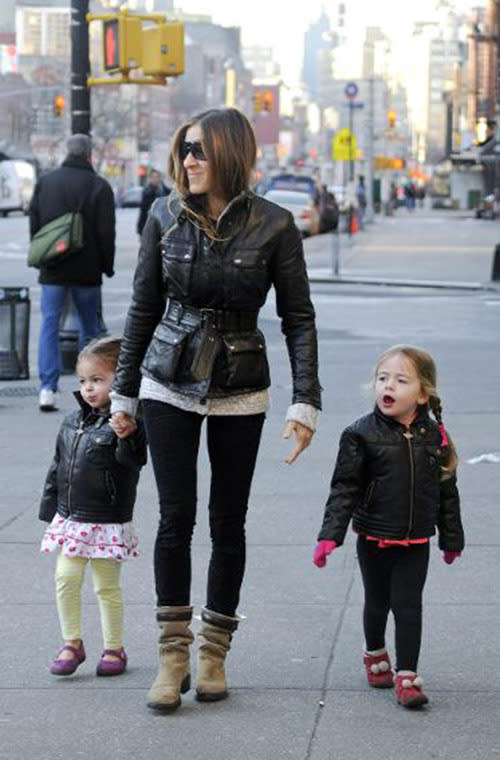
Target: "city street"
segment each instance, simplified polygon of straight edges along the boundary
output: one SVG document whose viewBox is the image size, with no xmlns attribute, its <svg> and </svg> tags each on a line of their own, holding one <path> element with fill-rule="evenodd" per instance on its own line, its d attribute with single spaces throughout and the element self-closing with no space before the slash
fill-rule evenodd
<svg viewBox="0 0 500 760">
<path fill-rule="evenodd" d="M 400 209 L 393 217 L 380 217 L 352 240 L 341 235 L 341 273 L 350 284 L 312 283 L 320 343 L 320 376 L 324 391 L 324 408 L 313 444 L 291 468 L 282 462 L 292 445 L 281 438 L 291 389 L 288 361 L 271 293 L 260 320 L 267 338 L 272 375 L 272 396 L 249 507 L 247 569 L 239 612 L 246 617 L 235 634 L 228 662 L 229 700 L 216 704 L 197 703 L 190 691 L 174 716 L 154 715 L 146 707 L 146 694 L 156 670 L 152 550 L 157 517 L 156 494 L 150 462 L 142 474 L 135 517 L 142 555 L 123 568 L 129 670 L 121 678 L 97 679 L 94 674 L 101 647 L 98 612 L 89 577 L 84 592 L 86 662 L 70 678 L 56 679 L 46 668 L 60 645 L 53 579 L 55 559 L 38 553 L 43 526 L 37 518 L 40 495 L 62 416 L 74 407 L 75 378 L 63 376 L 59 413 L 40 414 L 37 405 L 36 343 L 39 325 L 39 291 L 35 271 L 25 267 L 28 232 L 27 217 L 0 219 L 0 286 L 29 286 L 31 295 L 30 380 L 0 382 L 0 454 L 3 475 L 0 496 L 0 603 L 3 631 L 0 655 L 0 760 L 64 760 L 71 758 L 242 760 L 454 760 L 492 760 L 500 756 L 498 713 L 500 686 L 496 681 L 500 619 L 500 523 L 497 516 L 500 487 L 500 290 L 490 283 L 493 250 L 500 237 L 500 224 L 457 212 Z M 341 429 L 371 408 L 369 384 L 372 366 L 384 348 L 402 342 L 425 346 L 438 363 L 444 420 L 457 446 L 466 549 L 452 567 L 444 564 L 434 539 L 424 602 L 424 632 L 420 669 L 431 704 L 421 712 L 398 708 L 392 691 L 368 689 L 363 669 L 362 592 L 352 533 L 322 571 L 312 566 L 312 552 L 320 525 Z M 129 302 L 137 245 L 135 208 L 117 211 L 118 240 L 115 277 L 103 284 L 104 321 L 111 332 L 120 334 Z M 207 514 L 208 460 L 204 449 L 200 456 L 199 512 L 193 545 L 193 601 L 197 615 L 203 602 L 209 549 Z M 331 235 L 305 240 L 306 261 L 312 280 L 331 273 Z M 388 643 L 394 652 L 391 622 Z"/>
</svg>

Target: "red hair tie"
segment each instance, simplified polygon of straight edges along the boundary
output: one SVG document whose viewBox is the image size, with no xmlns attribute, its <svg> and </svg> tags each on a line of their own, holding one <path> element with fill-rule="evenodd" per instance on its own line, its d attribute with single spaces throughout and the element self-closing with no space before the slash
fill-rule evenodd
<svg viewBox="0 0 500 760">
<path fill-rule="evenodd" d="M 441 435 L 442 440 L 441 441 L 443 447 L 445 447 L 449 446 L 449 441 L 443 423 L 439 423 L 439 428 Z"/>
</svg>

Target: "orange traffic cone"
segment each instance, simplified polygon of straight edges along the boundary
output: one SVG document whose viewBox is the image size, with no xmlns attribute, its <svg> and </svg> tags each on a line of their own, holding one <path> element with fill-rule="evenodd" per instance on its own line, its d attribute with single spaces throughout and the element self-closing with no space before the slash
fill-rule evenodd
<svg viewBox="0 0 500 760">
<path fill-rule="evenodd" d="M 354 234 L 358 233 L 359 229 L 358 217 L 356 213 L 352 213 L 350 219 L 350 226 L 349 230 L 350 234 Z"/>
</svg>

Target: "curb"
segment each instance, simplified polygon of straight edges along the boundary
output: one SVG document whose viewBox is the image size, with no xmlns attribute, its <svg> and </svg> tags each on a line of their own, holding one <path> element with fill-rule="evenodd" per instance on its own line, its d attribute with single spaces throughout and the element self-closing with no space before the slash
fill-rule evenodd
<svg viewBox="0 0 500 760">
<path fill-rule="evenodd" d="M 354 276 L 342 277 L 309 274 L 309 282 L 312 284 L 346 284 L 369 285 L 396 287 L 423 288 L 434 289 L 493 292 L 500 292 L 500 283 L 493 282 L 489 283 L 430 280 L 408 280 L 392 278 L 358 277 Z"/>
</svg>

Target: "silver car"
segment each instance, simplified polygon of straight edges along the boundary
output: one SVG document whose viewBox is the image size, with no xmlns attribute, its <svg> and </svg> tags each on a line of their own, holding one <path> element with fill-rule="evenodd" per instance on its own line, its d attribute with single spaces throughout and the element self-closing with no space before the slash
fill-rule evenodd
<svg viewBox="0 0 500 760">
<path fill-rule="evenodd" d="M 295 224 L 303 236 L 316 235 L 319 230 L 320 218 L 318 209 L 310 195 L 306 192 L 276 189 L 271 189 L 263 196 L 268 200 L 290 211 L 293 215 Z"/>
</svg>

